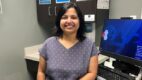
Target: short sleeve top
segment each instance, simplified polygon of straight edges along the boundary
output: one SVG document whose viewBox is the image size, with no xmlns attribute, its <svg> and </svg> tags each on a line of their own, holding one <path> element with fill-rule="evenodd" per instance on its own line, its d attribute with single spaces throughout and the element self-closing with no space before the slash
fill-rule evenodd
<svg viewBox="0 0 142 80">
<path fill-rule="evenodd" d="M 86 74 L 88 69 L 89 63 L 90 58 L 93 56 L 97 55 L 98 51 L 95 46 L 94 42 L 93 42 L 87 38 L 81 42 L 76 43 L 75 45 L 68 49 L 63 46 L 58 40 L 58 37 L 54 37 L 56 36 L 48 38 L 45 42 L 44 42 L 42 47 L 39 49 L 40 55 L 41 56 L 45 58 L 46 62 L 46 80 L 77 80 L 81 77 Z"/>
</svg>

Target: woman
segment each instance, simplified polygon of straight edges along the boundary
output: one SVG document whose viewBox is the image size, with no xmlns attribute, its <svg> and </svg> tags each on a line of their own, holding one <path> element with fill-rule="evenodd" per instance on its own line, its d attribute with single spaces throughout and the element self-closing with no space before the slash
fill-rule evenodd
<svg viewBox="0 0 142 80">
<path fill-rule="evenodd" d="M 60 8 L 56 18 L 56 28 L 57 26 L 56 36 L 51 37 L 47 39 L 44 43 L 42 48 L 39 50 L 40 54 L 39 66 L 38 69 L 37 80 L 95 80 L 97 72 L 98 62 L 98 52 L 96 48 L 94 43 L 90 40 L 84 36 L 85 30 L 84 32 L 85 27 L 85 23 L 83 19 L 83 16 L 79 8 L 79 7 L 72 3 L 66 3 Z"/>
</svg>

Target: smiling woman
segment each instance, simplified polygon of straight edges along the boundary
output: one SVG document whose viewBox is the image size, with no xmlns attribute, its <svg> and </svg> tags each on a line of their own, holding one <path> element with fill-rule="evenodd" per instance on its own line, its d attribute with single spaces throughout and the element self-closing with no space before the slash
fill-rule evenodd
<svg viewBox="0 0 142 80">
<path fill-rule="evenodd" d="M 98 62 L 98 50 L 97 50 L 95 45 L 94 42 L 84 36 L 85 30 L 84 32 L 85 27 L 85 23 L 80 8 L 75 4 L 71 3 L 67 3 L 60 7 L 60 8 L 56 18 L 56 26 L 57 30 L 55 36 L 48 38 L 43 44 L 42 48 L 39 49 L 40 57 L 39 65 L 38 70 L 37 79 L 40 80 L 95 80 L 97 72 Z"/>
<path fill-rule="evenodd" d="M 63 30 L 64 34 L 70 35 L 72 33 L 77 34 L 77 31 L 79 27 L 79 19 L 77 15 L 76 10 L 73 8 L 69 8 L 71 9 L 68 9 L 64 15 L 62 17 L 60 23 L 61 29 Z"/>
</svg>

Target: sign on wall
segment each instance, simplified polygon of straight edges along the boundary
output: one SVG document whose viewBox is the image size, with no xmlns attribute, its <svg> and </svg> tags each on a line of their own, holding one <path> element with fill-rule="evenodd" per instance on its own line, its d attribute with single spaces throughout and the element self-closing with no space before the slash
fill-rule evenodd
<svg viewBox="0 0 142 80">
<path fill-rule="evenodd" d="M 39 0 L 39 4 L 42 5 L 47 4 L 51 4 L 51 0 Z"/>
<path fill-rule="evenodd" d="M 56 0 L 56 3 L 66 3 L 70 2 L 70 0 Z"/>
<path fill-rule="evenodd" d="M 97 3 L 97 9 L 109 9 L 109 0 L 98 0 Z"/>
<path fill-rule="evenodd" d="M 87 0 L 76 0 L 77 2 L 82 1 L 89 1 Z"/>
</svg>

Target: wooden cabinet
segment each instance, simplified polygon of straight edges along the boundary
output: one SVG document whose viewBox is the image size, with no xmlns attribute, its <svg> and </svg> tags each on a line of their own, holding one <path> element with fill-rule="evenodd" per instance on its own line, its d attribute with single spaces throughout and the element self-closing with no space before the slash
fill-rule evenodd
<svg viewBox="0 0 142 80">
<path fill-rule="evenodd" d="M 37 14 L 38 22 L 40 25 L 48 34 L 52 34 L 53 31 L 52 31 L 55 26 L 55 19 L 57 14 L 58 8 L 58 7 L 62 5 L 64 3 L 56 3 L 56 0 L 51 0 L 51 4 L 45 4 L 43 5 L 39 4 L 39 0 L 36 1 L 37 5 L 36 3 L 37 7 Z M 96 10 L 96 6 L 97 0 L 92 0 L 80 1 L 76 2 L 76 0 L 71 0 L 69 1 L 75 3 L 80 6 L 82 13 L 83 11 L 83 15 L 88 14 L 95 14 Z"/>
<path fill-rule="evenodd" d="M 58 7 L 62 5 L 64 3 L 60 3 L 56 4 L 56 0 L 51 0 L 51 4 L 39 4 L 39 0 L 36 0 L 37 12 L 37 19 L 39 24 L 48 35 L 52 35 L 54 31 L 55 23 L 55 17 L 56 19 L 57 11 Z M 71 1 L 72 3 L 72 0 Z"/>
<path fill-rule="evenodd" d="M 109 6 L 110 0 L 86 0 L 82 1 L 70 0 L 70 2 L 76 3 L 80 8 L 84 16 L 85 15 L 91 14 L 95 15 L 95 21 L 94 21 L 96 29 L 96 35 L 97 35 L 95 39 L 97 47 L 98 45 L 99 47 L 101 33 L 104 22 L 104 20 L 109 18 Z M 38 22 L 43 29 L 44 30 L 49 34 L 47 35 L 52 35 L 54 31 L 55 23 L 55 19 L 58 11 L 58 7 L 62 5 L 64 3 L 56 3 L 56 0 L 51 0 L 51 4 L 40 5 L 39 2 L 39 0 L 35 1 L 37 2 L 37 14 Z"/>
<path fill-rule="evenodd" d="M 88 14 L 95 14 L 96 13 L 97 1 L 98 0 L 87 0 L 89 1 L 84 1 L 76 2 L 76 3 L 80 8 L 83 14 L 83 15 Z"/>
<path fill-rule="evenodd" d="M 51 4 L 39 4 L 39 0 L 36 1 L 37 9 L 37 16 L 39 24 L 44 27 L 53 27 L 55 22 L 55 19 L 57 12 L 58 7 L 62 5 L 64 3 L 57 3 L 56 5 L 56 0 L 51 0 Z M 70 1 L 73 2 L 73 0 Z"/>
</svg>

